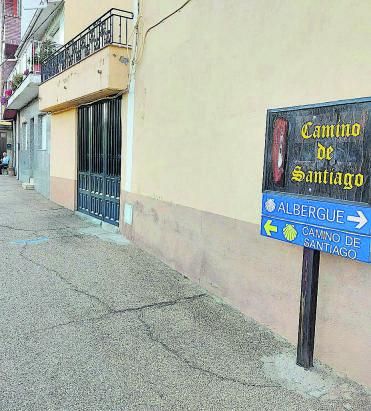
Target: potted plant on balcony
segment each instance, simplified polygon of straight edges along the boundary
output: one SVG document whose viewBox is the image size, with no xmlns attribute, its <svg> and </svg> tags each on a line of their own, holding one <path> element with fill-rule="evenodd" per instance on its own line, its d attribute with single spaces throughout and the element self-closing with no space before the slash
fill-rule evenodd
<svg viewBox="0 0 371 411">
<path fill-rule="evenodd" d="M 13 90 L 11 89 L 6 89 L 5 92 L 5 97 L 8 98 L 13 94 Z"/>
<path fill-rule="evenodd" d="M 41 72 L 41 63 L 49 58 L 56 50 L 57 49 L 57 45 L 53 40 L 49 39 L 45 39 L 41 44 L 38 50 L 34 52 L 34 60 L 33 71 L 36 72 Z"/>
<path fill-rule="evenodd" d="M 12 86 L 11 86 L 13 91 L 15 91 L 20 85 L 23 81 L 23 74 L 18 73 L 14 75 L 12 79 Z"/>
</svg>

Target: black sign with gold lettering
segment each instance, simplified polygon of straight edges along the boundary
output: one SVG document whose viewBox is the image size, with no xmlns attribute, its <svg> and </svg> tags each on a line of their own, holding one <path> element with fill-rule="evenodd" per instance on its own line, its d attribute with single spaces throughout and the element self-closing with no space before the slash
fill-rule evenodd
<svg viewBox="0 0 371 411">
<path fill-rule="evenodd" d="M 370 191 L 371 159 L 371 99 L 359 99 L 350 101 L 272 110 L 268 110 L 267 119 L 262 201 L 261 234 L 265 237 L 304 247 L 303 256 L 297 355 L 297 364 L 306 368 L 313 367 L 314 338 L 320 259 L 320 251 L 353 260 L 371 264 L 371 195 Z"/>
<path fill-rule="evenodd" d="M 371 168 L 371 101 L 352 101 L 347 103 L 300 107 L 291 109 L 273 110 L 268 110 L 267 123 L 263 191 L 267 190 L 353 201 L 371 204 L 370 182 Z"/>
</svg>

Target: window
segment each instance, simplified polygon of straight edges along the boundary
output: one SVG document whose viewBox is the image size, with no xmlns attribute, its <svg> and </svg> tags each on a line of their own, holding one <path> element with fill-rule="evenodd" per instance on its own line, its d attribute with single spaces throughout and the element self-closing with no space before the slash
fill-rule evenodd
<svg viewBox="0 0 371 411">
<path fill-rule="evenodd" d="M 47 148 L 47 116 L 45 115 L 39 115 L 38 120 L 38 148 L 41 150 L 46 150 Z"/>
<path fill-rule="evenodd" d="M 28 143 L 27 126 L 27 122 L 23 122 L 25 123 L 22 123 L 21 132 L 21 149 L 22 151 L 26 151 L 28 148 Z"/>
<path fill-rule="evenodd" d="M 7 138 L 7 134 L 4 132 L 0 132 L 0 154 L 5 151 L 6 151 Z"/>
<path fill-rule="evenodd" d="M 31 118 L 30 120 L 29 131 L 30 149 L 32 150 L 34 146 L 35 127 L 35 122 L 34 118 Z"/>
</svg>

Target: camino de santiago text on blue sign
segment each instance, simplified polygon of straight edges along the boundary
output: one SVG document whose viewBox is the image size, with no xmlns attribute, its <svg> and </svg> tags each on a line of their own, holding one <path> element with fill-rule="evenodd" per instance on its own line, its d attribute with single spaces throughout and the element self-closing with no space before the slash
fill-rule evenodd
<svg viewBox="0 0 371 411">
<path fill-rule="evenodd" d="M 371 263 L 371 207 L 351 204 L 335 201 L 314 200 L 303 197 L 273 192 L 264 192 L 262 200 L 262 209 L 261 232 L 263 236 L 314 249 L 355 260 Z"/>
</svg>

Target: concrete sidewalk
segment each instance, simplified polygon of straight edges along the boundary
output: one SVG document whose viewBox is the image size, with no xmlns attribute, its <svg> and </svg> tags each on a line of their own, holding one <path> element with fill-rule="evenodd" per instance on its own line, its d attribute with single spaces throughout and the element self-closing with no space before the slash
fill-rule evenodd
<svg viewBox="0 0 371 411">
<path fill-rule="evenodd" d="M 195 284 L 117 235 L 111 234 L 31 191 L 24 191 L 14 178 L 0 175 L 0 249 L 2 260 L 0 279 L 0 411 L 28 410 L 316 410 L 371 410 L 370 398 L 365 389 L 318 364 L 313 371 L 305 371 L 295 365 L 295 348 L 266 329 L 214 298 Z"/>
</svg>

